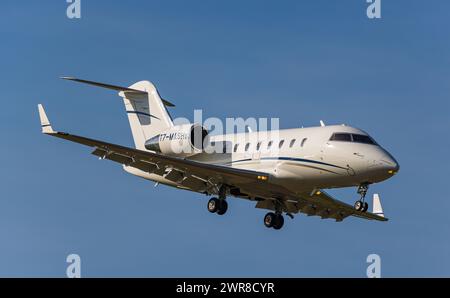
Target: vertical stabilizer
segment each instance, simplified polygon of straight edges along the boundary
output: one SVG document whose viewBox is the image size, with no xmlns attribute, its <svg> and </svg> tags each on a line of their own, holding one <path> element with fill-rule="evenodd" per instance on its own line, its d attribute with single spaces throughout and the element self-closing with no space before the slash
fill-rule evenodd
<svg viewBox="0 0 450 298">
<path fill-rule="evenodd" d="M 138 149 L 145 150 L 145 141 L 157 135 L 163 131 L 168 129 L 173 126 L 172 120 L 155 86 L 150 81 L 139 81 L 128 88 L 145 92 L 140 93 L 129 91 L 120 91 L 119 95 L 123 98 L 131 129 L 136 148 Z"/>
<path fill-rule="evenodd" d="M 119 91 L 119 94 L 123 99 L 130 124 L 135 146 L 138 149 L 145 150 L 145 141 L 155 136 L 173 126 L 172 120 L 165 106 L 175 106 L 168 101 L 161 98 L 155 86 L 150 81 L 141 81 L 136 83 L 129 87 L 125 87 L 97 82 L 80 79 L 72 77 L 62 77 L 62 79 L 73 81 L 98 87 Z"/>
</svg>

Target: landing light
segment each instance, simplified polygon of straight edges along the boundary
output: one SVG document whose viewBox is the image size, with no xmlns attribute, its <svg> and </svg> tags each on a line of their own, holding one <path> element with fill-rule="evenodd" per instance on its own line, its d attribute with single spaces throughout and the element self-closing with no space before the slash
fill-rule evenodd
<svg viewBox="0 0 450 298">
<path fill-rule="evenodd" d="M 396 173 L 397 172 L 393 170 L 389 170 L 388 173 L 392 175 L 395 175 Z"/>
<path fill-rule="evenodd" d="M 257 178 L 258 180 L 267 181 L 268 179 L 268 177 L 266 176 L 258 176 Z"/>
<path fill-rule="evenodd" d="M 317 191 L 316 194 L 317 195 L 321 195 L 321 191 Z"/>
</svg>

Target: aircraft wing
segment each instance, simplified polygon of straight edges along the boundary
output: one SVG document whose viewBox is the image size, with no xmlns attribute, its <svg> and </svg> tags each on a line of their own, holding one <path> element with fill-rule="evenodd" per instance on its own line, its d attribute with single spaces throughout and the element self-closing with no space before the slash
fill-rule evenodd
<svg viewBox="0 0 450 298">
<path fill-rule="evenodd" d="M 310 198 L 318 201 L 326 208 L 341 210 L 345 214 L 367 219 L 372 220 L 387 221 L 388 219 L 383 216 L 374 213 L 357 211 L 354 207 L 346 203 L 336 199 L 322 190 L 317 190 Z M 303 194 L 306 195 L 308 194 Z"/>
<path fill-rule="evenodd" d="M 54 131 L 48 119 L 42 106 L 39 104 L 39 111 L 43 133 L 52 136 L 85 145 L 94 148 L 93 154 L 102 158 L 111 160 L 127 166 L 139 169 L 147 173 L 153 173 L 161 176 L 184 187 L 198 191 L 205 191 L 209 188 L 222 184 L 226 184 L 231 186 L 246 187 L 256 189 L 265 187 L 269 179 L 269 175 L 266 173 L 242 169 L 199 162 L 181 158 L 168 156 L 156 153 L 123 146 L 62 132 Z"/>
<path fill-rule="evenodd" d="M 388 219 L 384 217 L 378 195 L 374 195 L 374 200 L 373 204 L 374 208 L 373 212 L 364 212 L 358 211 L 352 206 L 346 203 L 336 199 L 322 190 L 312 190 L 310 193 L 288 194 L 283 198 L 283 209 L 290 213 L 297 213 L 299 212 L 307 214 L 309 216 L 319 216 L 323 219 L 331 218 L 337 221 L 341 221 L 347 217 L 352 216 L 370 220 L 387 221 Z M 275 210 L 275 201 L 271 200 L 266 200 L 259 202 L 256 206 L 256 208 Z"/>
</svg>

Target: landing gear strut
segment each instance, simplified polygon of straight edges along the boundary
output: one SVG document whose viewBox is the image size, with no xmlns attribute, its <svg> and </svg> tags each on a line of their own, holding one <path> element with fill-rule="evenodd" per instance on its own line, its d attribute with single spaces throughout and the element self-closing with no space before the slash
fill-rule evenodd
<svg viewBox="0 0 450 298">
<path fill-rule="evenodd" d="M 357 192 L 361 197 L 360 200 L 356 201 L 354 205 L 354 207 L 357 211 L 366 212 L 368 209 L 368 204 L 369 203 L 365 202 L 365 197 L 368 191 L 369 185 L 366 183 L 359 185 Z"/>
</svg>

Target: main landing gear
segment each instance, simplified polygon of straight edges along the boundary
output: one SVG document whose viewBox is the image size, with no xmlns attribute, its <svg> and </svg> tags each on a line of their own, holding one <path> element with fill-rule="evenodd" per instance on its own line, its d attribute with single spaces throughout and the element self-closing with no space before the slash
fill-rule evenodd
<svg viewBox="0 0 450 298">
<path fill-rule="evenodd" d="M 227 212 L 228 206 L 226 199 L 227 193 L 228 195 L 228 190 L 225 186 L 221 186 L 218 192 L 218 197 L 213 197 L 208 201 L 207 208 L 210 213 L 216 213 L 219 215 L 223 215 Z M 275 202 L 275 212 L 270 212 L 265 215 L 264 220 L 264 225 L 269 228 L 274 228 L 275 230 L 279 230 L 283 227 L 284 223 L 284 218 L 282 214 L 283 210 L 282 204 L 279 202 Z M 293 218 L 292 214 L 286 213 L 289 217 Z"/>
<path fill-rule="evenodd" d="M 227 190 L 226 186 L 222 186 L 219 190 L 219 198 L 212 197 L 208 202 L 208 203 L 207 207 L 209 212 L 213 213 L 217 213 L 219 215 L 224 215 L 226 212 L 228 208 L 228 204 L 226 200 Z"/>
<path fill-rule="evenodd" d="M 208 203 L 207 208 L 208 206 L 208 211 L 212 213 L 216 213 L 219 215 L 224 215 L 226 212 L 228 208 L 228 204 L 225 199 L 211 198 Z"/>
<path fill-rule="evenodd" d="M 368 189 L 368 184 L 361 184 L 358 188 L 357 193 L 361 196 L 360 200 L 359 200 L 355 202 L 354 207 L 357 211 L 366 212 L 367 212 L 368 208 L 368 204 L 369 203 L 365 202 L 365 197 L 367 193 Z"/>
<path fill-rule="evenodd" d="M 281 229 L 283 227 L 284 223 L 284 218 L 282 214 L 280 213 L 276 213 L 270 212 L 266 214 L 264 218 L 264 225 L 269 228 L 273 228 L 277 230 Z"/>
</svg>

